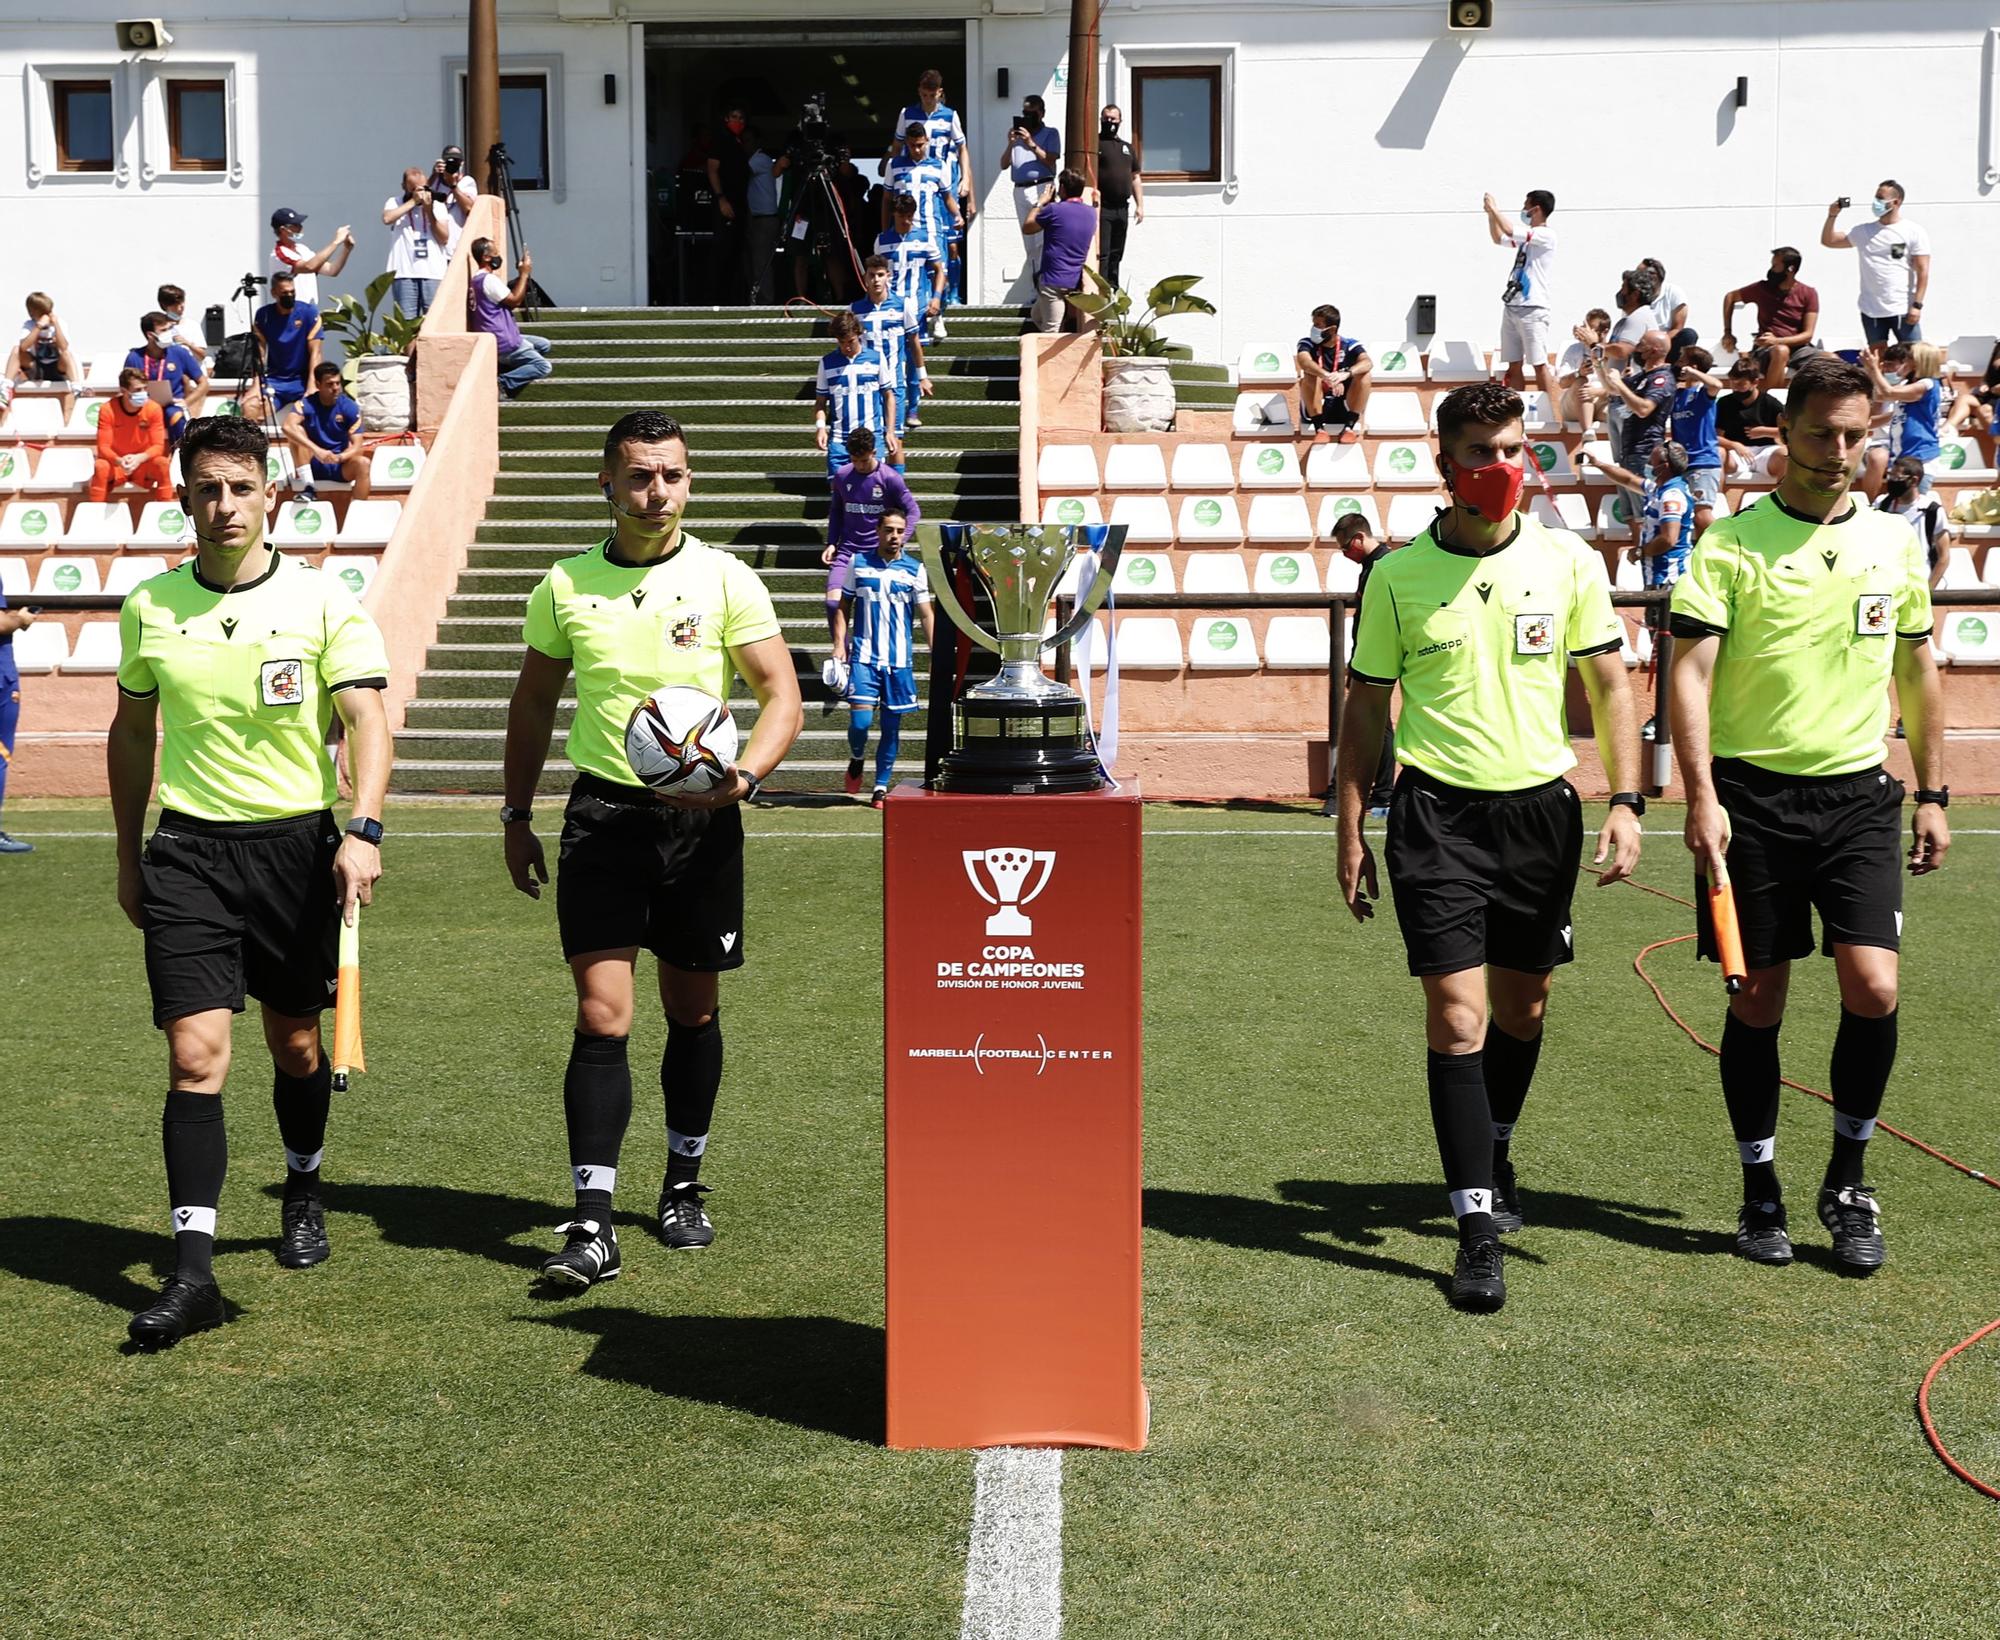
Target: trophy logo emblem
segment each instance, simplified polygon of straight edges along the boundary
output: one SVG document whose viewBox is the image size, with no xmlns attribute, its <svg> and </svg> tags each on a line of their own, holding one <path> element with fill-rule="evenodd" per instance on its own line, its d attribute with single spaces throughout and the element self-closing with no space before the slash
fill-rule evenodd
<svg viewBox="0 0 2000 1640">
<path fill-rule="evenodd" d="M 970 882 L 982 900 L 996 908 L 994 914 L 986 919 L 985 931 L 988 936 L 1030 936 L 1033 931 L 1032 921 L 1019 907 L 1035 900 L 1046 886 L 1056 861 L 1056 851 L 1000 847 L 962 851 L 963 863 Z M 994 885 L 991 893 L 981 879 L 981 866 Z M 1036 873 L 1031 886 L 1028 881 L 1031 871 Z"/>
</svg>

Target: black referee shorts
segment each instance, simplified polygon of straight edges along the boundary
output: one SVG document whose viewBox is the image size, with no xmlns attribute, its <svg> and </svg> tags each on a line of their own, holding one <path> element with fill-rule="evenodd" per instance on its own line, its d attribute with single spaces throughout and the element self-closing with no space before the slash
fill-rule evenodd
<svg viewBox="0 0 2000 1640">
<path fill-rule="evenodd" d="M 1573 787 L 1562 778 L 1519 791 L 1496 793 L 1456 788 L 1406 765 L 1396 784 L 1388 818 L 1386 864 L 1412 975 L 1444 974 L 1486 964 L 1539 974 L 1573 960 L 1571 900 L 1584 842 L 1580 802 Z"/>
<path fill-rule="evenodd" d="M 1727 859 L 1747 966 L 1754 970 L 1808 956 L 1813 952 L 1812 911 L 1817 908 L 1823 933 L 1822 953 L 1830 956 L 1835 943 L 1899 950 L 1904 886 L 1901 838 L 1904 785 L 1881 768 L 1817 779 L 1781 775 L 1738 759 L 1716 758 L 1711 766 L 1715 789 L 1732 827 Z M 1698 954 L 1717 961 L 1706 882 L 1697 876 Z"/>
<path fill-rule="evenodd" d="M 743 964 L 743 829 L 738 805 L 710 811 L 679 810 L 659 803 L 649 792 L 584 774 L 577 777 L 566 807 L 557 874 L 557 914 L 565 960 L 596 951 L 643 948 L 674 968 L 700 972 L 730 970 Z"/>
<path fill-rule="evenodd" d="M 145 848 L 141 866 L 145 957 L 156 1028 L 182 1017 L 223 1007 L 240 1014 L 248 994 L 283 1015 L 314 1016 L 331 1004 L 337 979 L 339 916 L 332 867 L 341 836 L 329 810 L 274 822 L 229 823 L 205 820 L 166 810 Z"/>
</svg>

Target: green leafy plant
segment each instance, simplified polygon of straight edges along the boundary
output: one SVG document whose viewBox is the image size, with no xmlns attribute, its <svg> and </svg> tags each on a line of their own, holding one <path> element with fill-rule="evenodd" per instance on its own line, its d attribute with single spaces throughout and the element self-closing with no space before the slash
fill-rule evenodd
<svg viewBox="0 0 2000 1640">
<path fill-rule="evenodd" d="M 1198 275 L 1170 276 L 1159 281 L 1146 293 L 1146 308 L 1136 318 L 1132 317 L 1133 297 L 1109 283 L 1095 269 L 1086 265 L 1084 271 L 1092 288 L 1069 296 L 1070 304 L 1080 312 L 1096 320 L 1105 354 L 1118 357 L 1156 357 L 1168 354 L 1169 344 L 1156 328 L 1158 321 L 1175 315 L 1192 313 L 1214 315 L 1217 309 L 1205 299 L 1188 294 L 1201 279 Z"/>
<path fill-rule="evenodd" d="M 420 317 L 411 317 L 392 307 L 378 330 L 375 317 L 390 290 L 394 275 L 386 271 L 370 283 L 360 299 L 346 293 L 336 297 L 321 310 L 322 332 L 339 340 L 349 361 L 366 354 L 405 354 L 415 339 L 423 322 Z"/>
</svg>

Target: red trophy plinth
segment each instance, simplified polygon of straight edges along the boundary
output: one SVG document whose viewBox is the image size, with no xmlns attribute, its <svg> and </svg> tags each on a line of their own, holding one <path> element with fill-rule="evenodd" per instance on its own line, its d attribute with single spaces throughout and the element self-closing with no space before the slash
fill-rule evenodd
<svg viewBox="0 0 2000 1640">
<path fill-rule="evenodd" d="M 1141 1265 L 1141 830 L 1137 792 L 1050 796 L 951 795 L 903 785 L 888 796 L 884 829 L 887 1242 L 887 1444 L 893 1448 L 1079 1445 L 1139 1450 L 1145 1443 L 1149 1406 L 1140 1379 Z"/>
</svg>

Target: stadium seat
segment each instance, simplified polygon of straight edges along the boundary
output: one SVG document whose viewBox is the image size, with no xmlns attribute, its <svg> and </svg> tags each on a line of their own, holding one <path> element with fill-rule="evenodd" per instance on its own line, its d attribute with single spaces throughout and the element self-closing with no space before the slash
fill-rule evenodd
<svg viewBox="0 0 2000 1640">
<path fill-rule="evenodd" d="M 1487 351 L 1466 340 L 1448 339 L 1433 342 L 1428 357 L 1428 373 L 1430 381 L 1442 383 L 1460 383 L 1486 380 L 1491 375 L 1487 363 Z"/>
<path fill-rule="evenodd" d="M 369 555 L 343 558 L 326 566 L 325 572 L 333 575 L 358 599 L 365 596 L 378 571 L 379 561 Z M 1082 559 L 1075 561 L 1078 568 L 1082 568 Z"/>
<path fill-rule="evenodd" d="M 1161 492 L 1167 487 L 1165 466 L 1160 446 L 1148 443 L 1121 444 L 1107 451 L 1103 468 L 1103 488 L 1110 491 Z"/>
<path fill-rule="evenodd" d="M 17 492 L 29 483 L 31 468 L 26 448 L 16 445 L 0 446 L 0 494 Z"/>
<path fill-rule="evenodd" d="M 102 592 L 101 581 L 95 560 L 87 557 L 70 559 L 51 555 L 43 560 L 36 572 L 31 596 L 74 595 L 90 595 Z"/>
<path fill-rule="evenodd" d="M 1956 338 L 1948 347 L 1946 371 L 1951 375 L 1982 378 L 1996 343 L 1996 337 L 1991 334 L 1971 334 Z"/>
<path fill-rule="evenodd" d="M 1076 526 L 1101 524 L 1105 522 L 1098 499 L 1094 496 L 1061 495 L 1044 498 L 1041 523 L 1045 525 Z M 355 508 L 367 504 L 358 502 L 350 504 L 350 518 Z M 343 525 L 342 540 L 346 538 L 345 524 Z"/>
<path fill-rule="evenodd" d="M 334 545 L 341 548 L 372 548 L 387 546 L 401 517 L 402 504 L 399 500 L 351 500 L 341 523 Z M 1097 514 L 1095 498 L 1086 498 L 1090 515 L 1084 522 L 1103 523 Z M 1054 522 L 1068 523 L 1073 521 L 1065 518 Z"/>
<path fill-rule="evenodd" d="M 1323 671 L 1329 667 L 1331 656 L 1330 627 L 1326 616 L 1309 614 L 1274 614 L 1266 628 L 1264 662 L 1270 669 L 1309 669 Z"/>
<path fill-rule="evenodd" d="M 1378 447 L 1373 464 L 1373 480 L 1377 488 L 1436 488 L 1441 480 L 1428 442 L 1412 440 L 1386 443 Z"/>
<path fill-rule="evenodd" d="M 64 672 L 89 673 L 116 673 L 120 658 L 119 622 L 115 619 L 97 619 L 84 622 L 79 629 L 68 660 L 62 664 Z"/>
<path fill-rule="evenodd" d="M 1427 430 L 1428 424 L 1421 397 L 1413 391 L 1390 390 L 1373 392 L 1366 407 L 1366 422 L 1370 433 L 1385 435 L 1419 435 Z"/>
<path fill-rule="evenodd" d="M 126 554 L 112 563 L 105 577 L 104 591 L 107 595 L 124 596 L 133 590 L 140 582 L 167 571 L 170 566 L 167 559 L 159 556 Z"/>
<path fill-rule="evenodd" d="M 1939 641 L 1944 653 L 1954 665 L 2000 663 L 2000 608 L 1949 611 L 1943 616 Z"/>
<path fill-rule="evenodd" d="M 1611 577 L 1613 589 L 1619 592 L 1638 592 L 1644 590 L 1643 570 L 1640 564 L 1628 556 L 1628 551 L 1621 549 L 1615 556 L 1615 568 Z"/>
<path fill-rule="evenodd" d="M 1125 552 L 1121 556 L 1113 578 L 1113 593 L 1172 593 L 1176 591 L 1176 581 L 1171 558 L 1166 554 Z"/>
<path fill-rule="evenodd" d="M 1252 577 L 1252 590 L 1259 592 L 1290 593 L 1318 592 L 1319 580 L 1313 556 L 1309 551 L 1294 552 L 1263 552 L 1257 556 Z"/>
<path fill-rule="evenodd" d="M 1340 517 L 1350 513 L 1358 513 L 1366 519 L 1371 534 L 1379 540 L 1382 533 L 1381 521 L 1374 498 L 1368 495 L 1341 494 L 1328 496 L 1322 499 L 1318 508 L 1316 538 L 1321 541 L 1331 541 L 1334 526 Z"/>
<path fill-rule="evenodd" d="M 1179 670 L 1184 662 L 1178 624 L 1171 616 L 1150 616 L 1122 616 L 1117 619 L 1115 637 L 1120 667 L 1126 669 Z"/>
<path fill-rule="evenodd" d="M 78 398 L 69 420 L 63 425 L 59 438 L 67 441 L 94 445 L 98 420 L 108 401 L 101 398 Z"/>
<path fill-rule="evenodd" d="M 1983 586 L 1994 589 L 2000 589 L 2000 550 L 1988 551 L 1986 559 Z"/>
<path fill-rule="evenodd" d="M 1188 664 L 1191 669 L 1256 669 L 1260 663 L 1251 625 L 1245 616 L 1227 617 L 1198 617 L 1192 624 L 1188 637 Z"/>
<path fill-rule="evenodd" d="M 38 548 L 60 545 L 64 530 L 61 508 L 52 503 L 44 501 L 17 501 L 8 503 L 0 517 L 0 544 Z"/>
<path fill-rule="evenodd" d="M 1933 590 L 1937 593 L 1980 588 L 1983 584 L 1970 550 L 1964 546 L 1954 545 L 1948 549 L 1945 564 Z"/>
<path fill-rule="evenodd" d="M 1337 552 L 1329 559 L 1326 571 L 1324 590 L 1330 595 L 1343 595 L 1352 596 L 1358 592 L 1360 583 L 1360 565 L 1343 553 Z"/>
<path fill-rule="evenodd" d="M 1258 436 L 1275 432 L 1288 433 L 1296 431 L 1290 402 L 1285 394 L 1261 390 L 1237 395 L 1232 415 L 1232 431 L 1238 435 Z"/>
<path fill-rule="evenodd" d="M 1951 481 L 1991 484 L 2000 476 L 1993 468 L 1982 466 L 1979 447 L 1969 440 L 1947 435 L 1940 437 L 1940 453 L 1927 464 L 1926 470 L 1929 475 Z"/>
<path fill-rule="evenodd" d="M 287 501 L 281 504 L 277 523 L 268 536 L 272 544 L 282 546 L 330 546 L 334 541 L 336 532 L 333 510 L 326 502 Z"/>
<path fill-rule="evenodd" d="M 91 448 L 69 447 L 51 447 L 42 452 L 36 464 L 32 480 L 24 487 L 39 492 L 81 493 L 89 484 L 94 471 L 94 452 Z"/>
<path fill-rule="evenodd" d="M 133 521 L 129 505 L 122 501 L 91 502 L 85 501 L 74 505 L 62 542 L 64 548 L 74 550 L 115 550 L 126 546 L 133 537 Z"/>
<path fill-rule="evenodd" d="M 1126 545 L 1171 544 L 1174 538 L 1172 518 L 1166 499 L 1160 495 L 1121 495 L 1113 502 L 1110 524 L 1125 526 L 1127 530 Z"/>
<path fill-rule="evenodd" d="M 1441 498 L 1424 495 L 1400 495 L 1392 498 L 1386 525 L 1387 540 L 1407 543 L 1429 528 L 1441 504 Z"/>
<path fill-rule="evenodd" d="M 6 433 L 13 438 L 26 441 L 46 441 L 56 439 L 62 432 L 63 422 L 60 403 L 53 398 L 17 396 L 5 423 Z"/>
<path fill-rule="evenodd" d="M 1242 555 L 1237 553 L 1196 554 L 1187 560 L 1182 579 L 1182 592 L 1192 594 L 1217 594 L 1246 592 L 1250 590 L 1248 572 Z"/>
<path fill-rule="evenodd" d="M 1550 408 L 1546 394 L 1538 390 L 1529 390 L 1522 393 L 1524 404 L 1524 429 L 1532 433 L 1552 433 L 1561 430 L 1554 412 Z"/>
<path fill-rule="evenodd" d="M 129 544 L 135 548 L 193 543 L 194 535 L 190 519 L 177 502 L 155 502 L 144 505 Z"/>
<path fill-rule="evenodd" d="M 1296 490 L 1301 487 L 1302 476 L 1296 452 L 1291 444 L 1257 443 L 1244 446 L 1238 462 L 1237 484 L 1244 489 L 1281 489 Z"/>
<path fill-rule="evenodd" d="M 1577 478 L 1577 472 L 1571 461 L 1567 447 L 1560 442 L 1548 439 L 1531 440 L 1528 446 L 1544 476 L 1552 482 L 1573 484 Z"/>
<path fill-rule="evenodd" d="M 1297 377 L 1295 351 L 1291 346 L 1268 342 L 1247 344 L 1240 353 L 1237 371 L 1238 385 L 1245 388 L 1290 386 Z"/>
<path fill-rule="evenodd" d="M 1232 494 L 1216 496 L 1187 496 L 1181 500 L 1176 525 L 1176 537 L 1183 547 L 1240 545 L 1244 539 L 1242 521 L 1238 505 Z"/>
<path fill-rule="evenodd" d="M 1589 517 L 1588 505 L 1583 497 L 1573 492 L 1559 492 L 1552 498 L 1537 493 L 1532 500 L 1531 513 L 1534 518 L 1548 528 L 1568 530 L 1587 540 L 1596 538 L 1597 532 Z"/>
<path fill-rule="evenodd" d="M 69 652 L 66 633 L 60 621 L 46 619 L 16 633 L 12 645 L 17 669 L 22 675 L 37 675 L 51 673 L 67 661 Z"/>
<path fill-rule="evenodd" d="M 1628 666 L 1642 666 L 1651 664 L 1654 656 L 1654 643 L 1651 629 L 1642 623 L 1634 627 L 1628 627 L 1625 637 L 1621 644 L 1621 657 Z"/>
<path fill-rule="evenodd" d="M 1367 459 L 1363 446 L 1359 444 L 1344 445 L 1330 444 L 1313 446 L 1308 455 L 1305 470 L 1308 487 L 1316 489 L 1351 490 L 1366 490 L 1370 483 Z"/>
<path fill-rule="evenodd" d="M 422 445 L 413 441 L 379 446 L 372 452 L 370 469 L 371 489 L 375 492 L 407 490 L 413 486 L 425 463 L 426 455 Z"/>
<path fill-rule="evenodd" d="M 1415 344 L 1406 342 L 1386 349 L 1379 354 L 1370 354 L 1373 367 L 1369 378 L 1375 383 L 1421 383 L 1425 379 L 1420 349 Z"/>
<path fill-rule="evenodd" d="M 27 594 L 30 582 L 26 559 L 18 557 L 0 557 L 0 594 L 12 598 Z"/>
<path fill-rule="evenodd" d="M 114 396 L 119 390 L 119 377 L 124 365 L 127 349 L 121 344 L 96 347 L 82 354 L 79 359 L 84 374 L 80 385 L 85 391 L 105 396 Z"/>
<path fill-rule="evenodd" d="M 1260 495 L 1251 497 L 1247 538 L 1253 543 L 1264 544 L 1310 543 L 1314 538 L 1313 522 L 1304 497 L 1297 495 Z"/>
<path fill-rule="evenodd" d="M 1171 473 L 1172 488 L 1182 491 L 1225 491 L 1234 487 L 1235 479 L 1228 446 L 1217 443 L 1186 443 L 1178 446 L 1174 451 Z"/>
<path fill-rule="evenodd" d="M 1097 456 L 1088 444 L 1050 444 L 1041 450 L 1037 467 L 1037 483 L 1041 490 L 1094 492 L 1099 487 L 1100 476 Z"/>
</svg>

